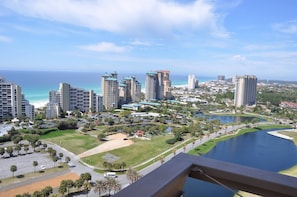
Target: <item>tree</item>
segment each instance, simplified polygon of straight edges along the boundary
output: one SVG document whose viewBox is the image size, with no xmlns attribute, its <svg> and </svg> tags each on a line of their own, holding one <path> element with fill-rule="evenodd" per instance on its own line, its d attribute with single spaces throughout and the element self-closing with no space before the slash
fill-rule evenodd
<svg viewBox="0 0 297 197">
<path fill-rule="evenodd" d="M 16 149 L 18 156 L 21 149 L 21 147 L 18 143 L 14 148 L 15 151 Z"/>
<path fill-rule="evenodd" d="M 12 165 L 10 168 L 10 170 L 12 173 L 12 177 L 14 177 L 14 174 L 17 170 L 17 166 L 16 165 Z"/>
<path fill-rule="evenodd" d="M 88 197 L 88 194 L 92 187 L 90 182 L 87 181 L 83 183 L 83 188 L 86 192 Z"/>
<path fill-rule="evenodd" d="M 119 182 L 119 181 L 112 177 L 106 177 L 105 180 L 105 184 L 106 190 L 109 196 L 110 196 L 112 190 L 113 192 L 114 190 L 114 193 L 120 190 L 121 186 Z"/>
<path fill-rule="evenodd" d="M 64 153 L 59 153 L 59 158 L 62 159 L 64 155 L 62 154 Z"/>
<path fill-rule="evenodd" d="M 136 181 L 140 178 L 141 178 L 140 174 L 134 169 L 133 168 L 129 168 L 127 171 L 126 176 L 129 181 L 130 179 L 130 183 L 134 183 Z"/>
<path fill-rule="evenodd" d="M 18 144 L 21 140 L 23 140 L 22 136 L 16 135 L 17 136 L 13 136 L 12 139 L 12 140 L 14 144 Z"/>
<path fill-rule="evenodd" d="M 65 159 L 65 162 L 68 164 L 71 160 L 69 156 L 68 155 Z"/>
<path fill-rule="evenodd" d="M 60 186 L 58 190 L 60 194 L 61 193 L 63 197 L 66 191 L 67 193 L 67 188 L 66 181 L 64 180 L 62 180 L 60 184 Z"/>
<path fill-rule="evenodd" d="M 6 149 L 7 155 L 8 153 L 10 157 L 13 156 L 13 148 L 11 147 L 7 147 Z"/>
<path fill-rule="evenodd" d="M 38 162 L 37 161 L 33 161 L 33 164 L 32 164 L 34 167 L 34 172 L 35 174 L 36 166 L 38 166 Z"/>
<path fill-rule="evenodd" d="M 51 158 L 53 159 L 52 160 L 54 163 L 54 168 L 57 161 L 58 160 L 56 156 L 55 156 Z"/>
<path fill-rule="evenodd" d="M 44 197 L 46 197 L 50 196 L 51 193 L 53 193 L 53 188 L 51 186 L 47 186 L 43 189 L 41 190 L 43 191 L 41 191 Z"/>
<path fill-rule="evenodd" d="M 105 182 L 101 180 L 97 180 L 94 185 L 94 192 L 96 193 L 98 192 L 99 197 L 100 197 L 102 193 L 106 192 L 106 186 Z"/>
<path fill-rule="evenodd" d="M 90 173 L 82 173 L 80 176 L 81 179 L 85 182 L 87 182 L 91 180 L 91 178 L 92 178 Z"/>
<path fill-rule="evenodd" d="M 44 144 L 42 145 L 45 150 L 47 148 L 47 144 Z"/>
<path fill-rule="evenodd" d="M 67 188 L 67 194 L 69 194 L 70 187 L 71 189 L 74 185 L 74 182 L 70 179 L 65 181 L 67 182 L 65 183 Z"/>
<path fill-rule="evenodd" d="M 5 151 L 4 147 L 0 147 L 0 155 L 3 156 L 5 152 Z"/>
<path fill-rule="evenodd" d="M 84 180 L 80 178 L 78 179 L 74 182 L 75 187 L 79 188 L 77 189 L 80 190 L 83 185 L 84 181 Z"/>
<path fill-rule="evenodd" d="M 34 197 L 43 197 L 43 195 L 41 191 L 34 191 L 33 195 L 31 196 Z"/>
<path fill-rule="evenodd" d="M 24 150 L 27 155 L 28 150 L 29 152 L 29 147 L 28 146 L 24 146 Z"/>
</svg>

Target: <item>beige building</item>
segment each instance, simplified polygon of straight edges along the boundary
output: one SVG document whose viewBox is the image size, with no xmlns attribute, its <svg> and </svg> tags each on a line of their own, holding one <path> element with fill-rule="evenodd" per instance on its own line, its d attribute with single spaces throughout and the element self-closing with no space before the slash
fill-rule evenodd
<svg viewBox="0 0 297 197">
<path fill-rule="evenodd" d="M 105 110 L 108 110 L 117 109 L 119 105 L 119 86 L 116 72 L 114 72 L 114 73 L 102 75 L 101 80 L 101 85 L 103 100 L 103 106 Z"/>
<path fill-rule="evenodd" d="M 257 79 L 255 76 L 249 75 L 244 75 L 246 76 L 237 77 L 235 80 L 235 86 L 234 103 L 235 107 L 238 107 L 250 105 L 254 105 L 256 104 L 257 84 Z"/>
<path fill-rule="evenodd" d="M 170 99 L 172 95 L 171 94 L 171 86 L 170 75 L 170 71 L 166 70 L 162 70 L 160 71 L 148 72 L 146 75 L 146 81 L 145 94 L 145 98 L 147 101 L 151 100 L 155 100 Z"/>
</svg>

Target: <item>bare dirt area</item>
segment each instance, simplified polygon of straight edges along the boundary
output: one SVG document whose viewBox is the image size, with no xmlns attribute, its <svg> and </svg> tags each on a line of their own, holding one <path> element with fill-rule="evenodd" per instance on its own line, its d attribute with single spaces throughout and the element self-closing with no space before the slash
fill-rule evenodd
<svg viewBox="0 0 297 197">
<path fill-rule="evenodd" d="M 53 187 L 52 188 L 58 188 L 62 180 L 66 180 L 70 179 L 74 181 L 78 179 L 80 177 L 75 173 L 68 173 L 66 174 L 42 181 L 35 183 L 30 184 L 15 188 L 6 191 L 0 192 L 0 196 L 10 197 L 14 197 L 18 194 L 22 194 L 27 192 L 31 194 L 35 191 L 41 191 L 44 187 L 49 186 Z"/>
<path fill-rule="evenodd" d="M 78 155 L 79 158 L 81 158 L 96 154 L 109 151 L 115 149 L 129 146 L 133 144 L 134 142 L 126 137 L 128 136 L 119 132 L 118 134 L 116 134 L 108 136 L 108 141 L 96 147 Z"/>
</svg>

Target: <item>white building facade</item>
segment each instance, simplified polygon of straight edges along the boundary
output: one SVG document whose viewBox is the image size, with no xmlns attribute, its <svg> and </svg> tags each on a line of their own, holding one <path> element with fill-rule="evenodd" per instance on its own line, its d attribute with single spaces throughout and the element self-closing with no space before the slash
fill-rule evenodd
<svg viewBox="0 0 297 197">
<path fill-rule="evenodd" d="M 237 77 L 235 81 L 235 89 L 234 100 L 234 104 L 236 107 L 240 107 L 250 105 L 254 105 L 256 104 L 257 84 L 257 77 L 252 75 L 244 75 L 246 76 Z"/>
<path fill-rule="evenodd" d="M 25 116 L 33 120 L 35 116 L 34 111 L 34 106 L 30 104 L 28 100 L 26 100 L 24 95 L 22 93 L 21 88 L 20 86 L 7 81 L 3 78 L 0 77 L 0 120 L 2 120 L 21 117 L 21 116 Z"/>
</svg>

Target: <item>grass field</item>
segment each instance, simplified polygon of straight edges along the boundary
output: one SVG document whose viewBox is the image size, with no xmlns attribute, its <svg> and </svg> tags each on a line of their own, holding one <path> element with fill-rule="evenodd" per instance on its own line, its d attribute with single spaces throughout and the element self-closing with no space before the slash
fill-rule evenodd
<svg viewBox="0 0 297 197">
<path fill-rule="evenodd" d="M 121 158 L 118 160 L 114 162 L 116 163 L 120 163 L 125 162 L 127 166 L 127 167 L 136 165 L 146 161 L 155 156 L 174 146 L 166 143 L 166 140 L 171 138 L 174 136 L 172 135 L 165 135 L 163 136 L 159 136 L 155 137 L 151 140 L 143 140 L 135 139 L 135 143 L 132 145 L 128 147 L 116 149 L 108 152 L 109 153 Z M 102 157 L 107 153 L 99 153 L 101 154 L 97 154 L 87 157 L 83 158 L 82 160 L 88 164 L 101 168 L 103 167 L 103 162 L 105 161 Z"/>
<path fill-rule="evenodd" d="M 90 136 L 91 135 L 86 135 L 79 133 L 74 130 L 65 130 L 61 131 L 58 131 L 52 132 L 48 134 L 40 136 L 40 139 L 43 140 L 49 141 L 56 144 L 61 146 L 66 149 L 75 154 L 79 154 L 84 152 L 99 145 L 101 142 L 94 137 Z"/>
<path fill-rule="evenodd" d="M 279 133 L 285 135 L 286 135 L 293 138 L 293 140 L 296 146 L 297 144 L 297 132 L 284 131 L 280 131 Z"/>
</svg>

